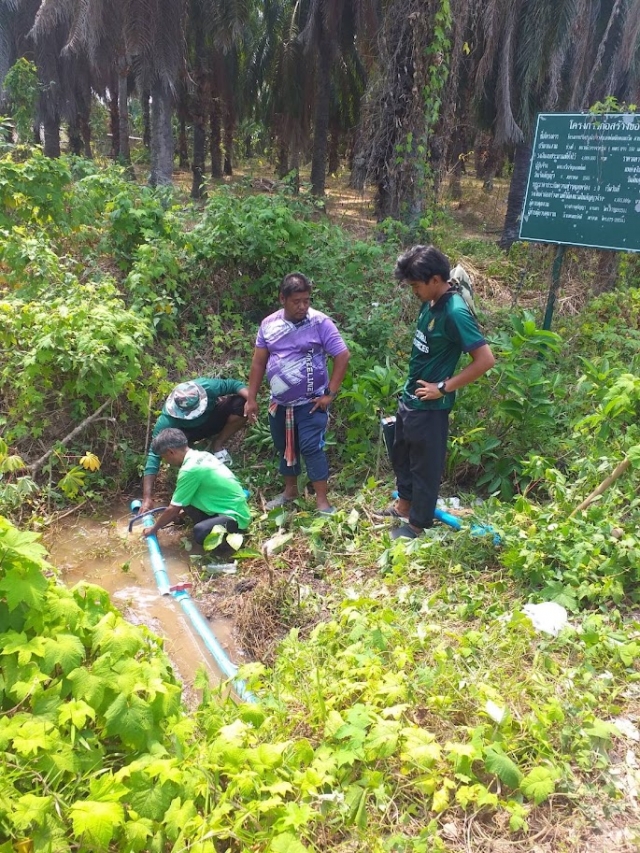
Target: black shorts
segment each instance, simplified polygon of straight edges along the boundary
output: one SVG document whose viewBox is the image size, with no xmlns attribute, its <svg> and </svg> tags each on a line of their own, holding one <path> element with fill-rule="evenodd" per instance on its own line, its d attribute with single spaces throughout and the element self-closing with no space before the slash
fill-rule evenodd
<svg viewBox="0 0 640 853">
<path fill-rule="evenodd" d="M 230 415 L 244 416 L 245 399 L 240 395 L 235 394 L 219 397 L 214 408 L 207 412 L 207 416 L 206 421 L 193 429 L 181 427 L 187 437 L 189 444 L 214 436 L 221 432 L 227 421 Z"/>
</svg>

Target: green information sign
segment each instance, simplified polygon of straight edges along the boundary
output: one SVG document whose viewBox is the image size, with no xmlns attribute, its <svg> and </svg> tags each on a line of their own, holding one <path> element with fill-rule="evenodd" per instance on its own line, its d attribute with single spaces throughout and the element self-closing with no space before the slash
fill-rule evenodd
<svg viewBox="0 0 640 853">
<path fill-rule="evenodd" d="M 527 188 L 520 225 L 520 238 L 524 240 L 629 251 L 640 251 L 640 114 L 540 114 L 538 118 Z"/>
</svg>

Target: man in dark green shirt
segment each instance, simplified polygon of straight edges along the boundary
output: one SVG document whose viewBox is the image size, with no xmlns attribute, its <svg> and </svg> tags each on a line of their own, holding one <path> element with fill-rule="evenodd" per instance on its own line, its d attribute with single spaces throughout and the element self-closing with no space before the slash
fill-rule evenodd
<svg viewBox="0 0 640 853">
<path fill-rule="evenodd" d="M 153 428 L 152 440 L 164 429 L 171 428 L 180 429 L 186 436 L 190 445 L 202 439 L 214 437 L 213 452 L 221 451 L 231 436 L 246 425 L 244 406 L 247 399 L 247 386 L 239 380 L 204 377 L 198 377 L 193 380 L 179 384 L 171 391 Z M 144 471 L 142 512 L 152 508 L 155 482 L 160 465 L 160 457 L 150 449 Z"/>
<path fill-rule="evenodd" d="M 416 538 L 424 529 L 432 526 L 446 454 L 449 414 L 454 404 L 456 391 L 482 376 L 494 365 L 495 359 L 464 299 L 449 285 L 450 265 L 446 256 L 435 247 L 418 245 L 401 255 L 397 262 L 395 273 L 397 279 L 409 284 L 422 305 L 418 318 L 409 365 L 409 372 L 397 413 L 395 439 L 391 455 L 397 482 L 398 498 L 395 504 L 382 514 L 399 518 L 408 518 L 408 522 L 391 532 L 392 538 Z M 471 362 L 456 375 L 455 371 L 463 351 L 471 356 Z"/>
</svg>

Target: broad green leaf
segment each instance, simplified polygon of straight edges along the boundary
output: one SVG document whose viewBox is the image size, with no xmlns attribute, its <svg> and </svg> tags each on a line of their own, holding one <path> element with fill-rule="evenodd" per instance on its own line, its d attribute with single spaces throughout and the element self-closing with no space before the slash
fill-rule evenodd
<svg viewBox="0 0 640 853">
<path fill-rule="evenodd" d="M 13 562 L 21 558 L 44 570 L 53 568 L 46 560 L 47 552 L 45 547 L 39 541 L 42 535 L 32 532 L 19 530 L 6 519 L 0 516 L 0 567 L 7 558 Z"/>
<path fill-rule="evenodd" d="M 79 637 L 74 634 L 62 633 L 46 640 L 46 649 L 43 662 L 43 667 L 46 672 L 51 672 L 56 665 L 60 666 L 63 673 L 68 674 L 83 662 L 85 655 L 85 648 Z"/>
<path fill-rule="evenodd" d="M 393 720 L 382 720 L 373 725 L 364 741 L 365 751 L 368 759 L 371 760 L 390 757 L 395 751 L 397 747 L 400 727 L 400 723 Z"/>
<path fill-rule="evenodd" d="M 270 853 L 307 853 L 308 848 L 301 843 L 295 835 L 287 832 L 274 837 L 269 847 Z"/>
<path fill-rule="evenodd" d="M 62 726 L 69 721 L 77 728 L 80 729 L 84 727 L 87 719 L 94 720 L 96 715 L 95 710 L 82 700 L 73 700 L 62 704 L 58 712 L 58 724 Z"/>
<path fill-rule="evenodd" d="M 40 566 L 26 562 L 7 570 L 3 578 L 0 573 L 0 597 L 4 596 L 10 611 L 15 610 L 21 603 L 31 609 L 38 611 L 42 610 L 44 594 L 48 586 L 48 581 L 42 574 Z M 3 542 L 0 538 L 0 572 L 2 572 L 5 559 L 7 555 L 7 550 L 3 548 Z"/>
<path fill-rule="evenodd" d="M 144 818 L 138 818 L 134 820 L 128 819 L 124 826 L 125 835 L 133 851 L 143 851 L 148 849 L 147 841 L 153 833 L 154 826 L 151 820 Z"/>
<path fill-rule="evenodd" d="M 441 748 L 435 741 L 434 735 L 430 732 L 416 727 L 405 727 L 400 731 L 404 741 L 400 757 L 402 761 L 426 769 L 430 768 L 441 756 Z"/>
<path fill-rule="evenodd" d="M 72 686 L 72 695 L 77 699 L 82 699 L 86 701 L 94 708 L 98 708 L 102 702 L 107 685 L 105 679 L 99 677 L 94 674 L 84 667 L 79 667 L 71 672 L 67 677 Z"/>
<path fill-rule="evenodd" d="M 168 783 L 161 784 L 153 783 L 149 781 L 147 786 L 138 790 L 131 794 L 130 800 L 130 804 L 141 817 L 156 821 L 161 820 L 175 797 L 175 785 Z"/>
<path fill-rule="evenodd" d="M 454 784 L 449 780 L 445 780 L 444 784 L 439 789 L 434 792 L 432 803 L 432 810 L 439 814 L 446 810 L 448 808 L 450 799 L 450 791 Z"/>
<path fill-rule="evenodd" d="M 520 789 L 527 798 L 534 801 L 537 806 L 543 802 L 554 792 L 557 779 L 557 775 L 553 770 L 543 767 L 536 767 L 520 781 Z"/>
<path fill-rule="evenodd" d="M 586 734 L 593 738 L 609 741 L 615 735 L 619 735 L 620 733 L 615 724 L 604 721 L 596 718 L 593 723 L 584 727 L 584 730 Z"/>
<path fill-rule="evenodd" d="M 54 726 L 49 722 L 44 720 L 28 719 L 21 726 L 13 738 L 13 747 L 18 754 L 23 756 L 34 755 L 41 750 L 45 751 L 51 749 L 53 742 L 51 734 L 54 730 Z"/>
<path fill-rule="evenodd" d="M 226 540 L 229 546 L 236 552 L 241 546 L 245 537 L 239 533 L 231 533 L 227 535 Z"/>
<path fill-rule="evenodd" d="M 90 781 L 90 798 L 95 801 L 106 802 L 116 802 L 128 797 L 129 789 L 124 785 L 110 773 L 104 773 L 104 774 Z"/>
<path fill-rule="evenodd" d="M 517 788 L 522 777 L 522 773 L 514 762 L 506 755 L 491 748 L 486 750 L 485 759 L 485 766 L 488 772 L 492 773 L 497 776 L 505 784 L 514 789 Z"/>
<path fill-rule="evenodd" d="M 155 727 L 152 710 L 147 702 L 135 695 L 128 696 L 120 695 L 111 704 L 105 712 L 106 733 L 110 735 L 118 735 L 124 743 L 136 749 L 145 747 Z"/>
<path fill-rule="evenodd" d="M 313 822 L 317 815 L 314 809 L 306 803 L 287 802 L 284 807 L 284 815 L 278 819 L 274 827 L 278 831 L 290 829 L 296 830 Z"/>
<path fill-rule="evenodd" d="M 171 839 L 174 840 L 180 835 L 180 832 L 186 830 L 190 821 L 194 818 L 197 813 L 195 806 L 192 800 L 186 800 L 183 804 L 178 796 L 172 802 L 164 817 L 164 824 Z"/>
<path fill-rule="evenodd" d="M 498 795 L 490 791 L 483 784 L 475 784 L 473 785 L 463 785 L 457 791 L 455 797 L 456 801 L 465 809 L 471 804 L 481 807 L 486 806 L 493 808 L 498 806 L 499 800 Z"/>
<path fill-rule="evenodd" d="M 344 724 L 344 720 L 338 711 L 332 709 L 326 717 L 324 729 L 324 738 L 333 738 L 336 734 Z"/>
<path fill-rule="evenodd" d="M 52 807 L 52 796 L 38 796 L 28 793 L 18 798 L 17 802 L 15 802 L 12 809 L 11 820 L 16 829 L 24 831 L 32 825 L 39 826 L 43 825 Z"/>
<path fill-rule="evenodd" d="M 114 612 L 108 612 L 94 628 L 95 648 L 100 649 L 104 652 L 110 652 L 115 660 L 134 658 L 135 654 L 140 650 L 143 644 L 142 634 L 136 627 L 128 623 L 118 614 Z"/>
<path fill-rule="evenodd" d="M 82 838 L 86 847 L 87 842 L 103 847 L 107 847 L 112 839 L 115 829 L 124 823 L 124 809 L 119 803 L 111 802 L 86 801 L 73 803 L 70 807 L 69 813 L 73 823 L 73 830 L 76 838 Z"/>
<path fill-rule="evenodd" d="M 282 763 L 282 754 L 288 745 L 285 741 L 277 744 L 271 744 L 263 743 L 249 753 L 248 756 L 252 766 L 258 770 L 265 768 L 271 769 L 274 768 Z"/>
</svg>

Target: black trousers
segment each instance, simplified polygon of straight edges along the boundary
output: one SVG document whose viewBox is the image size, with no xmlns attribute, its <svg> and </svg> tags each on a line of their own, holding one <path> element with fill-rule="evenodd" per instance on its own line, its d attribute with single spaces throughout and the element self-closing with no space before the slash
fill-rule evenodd
<svg viewBox="0 0 640 853">
<path fill-rule="evenodd" d="M 399 497 L 412 503 L 409 522 L 416 527 L 429 528 L 432 524 L 445 463 L 448 433 L 449 410 L 413 410 L 400 403 L 397 415 L 395 437 L 391 455 Z"/>
<path fill-rule="evenodd" d="M 184 426 L 180 427 L 186 435 L 190 445 L 198 441 L 209 438 L 219 434 L 225 426 L 230 415 L 243 416 L 245 401 L 242 396 L 237 394 L 220 397 L 213 408 L 207 410 L 205 422 L 198 427 L 190 428 L 188 420 L 184 421 Z"/>
<path fill-rule="evenodd" d="M 194 521 L 193 534 L 193 538 L 196 543 L 202 545 L 207 536 L 212 530 L 214 526 L 221 525 L 225 527 L 228 533 L 236 533 L 239 529 L 238 524 L 233 518 L 223 515 L 209 516 L 201 510 L 192 506 L 185 507 L 186 514 Z M 222 554 L 231 550 L 225 539 L 212 553 Z"/>
</svg>

